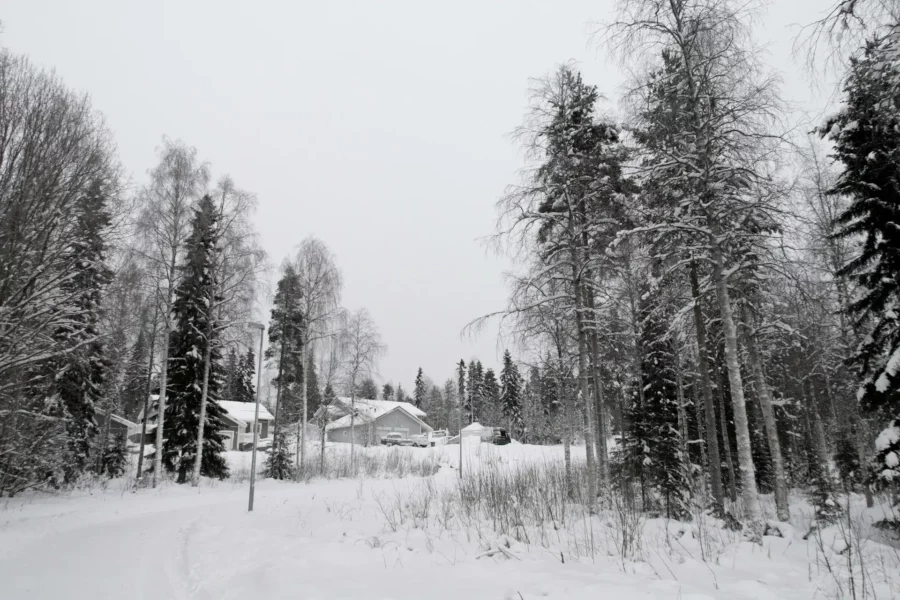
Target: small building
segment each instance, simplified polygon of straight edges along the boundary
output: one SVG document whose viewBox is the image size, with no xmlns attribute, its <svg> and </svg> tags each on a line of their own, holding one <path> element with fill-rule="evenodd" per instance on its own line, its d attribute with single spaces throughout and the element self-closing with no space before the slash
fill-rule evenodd
<svg viewBox="0 0 900 600">
<path fill-rule="evenodd" d="M 321 419 L 323 415 L 330 420 L 325 427 L 328 441 L 349 443 L 353 439 L 358 443 L 369 445 L 379 444 L 381 439 L 390 433 L 399 433 L 405 438 L 434 431 L 423 419 L 427 414 L 410 403 L 365 399 L 360 399 L 352 403 L 350 398 L 340 398 L 327 408 L 323 407 L 316 412 L 315 418 Z M 351 404 L 355 409 L 354 424 L 354 433 L 351 437 Z"/>
<path fill-rule="evenodd" d="M 226 450 L 246 450 L 252 448 L 253 436 L 252 427 L 254 420 L 255 403 L 227 401 L 219 401 L 218 404 L 223 411 L 222 421 L 226 427 L 218 432 L 223 437 L 223 444 Z M 260 404 L 257 430 L 259 443 L 263 441 L 268 442 L 274 421 L 274 417 L 266 407 Z M 144 443 L 152 445 L 156 442 L 156 429 L 158 396 L 154 395 L 151 399 L 151 405 Z M 138 423 L 134 432 L 129 434 L 129 439 L 140 444 L 141 428 L 141 423 L 143 416 L 143 409 L 138 416 Z"/>
<path fill-rule="evenodd" d="M 141 426 L 119 415 L 113 414 L 109 414 L 109 439 L 114 440 L 121 435 L 130 441 L 134 435 L 140 436 Z M 107 426 L 106 413 L 96 413 L 95 418 L 98 425 L 98 429 L 101 433 L 106 431 Z"/>
<path fill-rule="evenodd" d="M 227 450 L 243 450 L 252 448 L 253 438 L 253 426 L 256 403 L 228 401 L 218 401 L 219 406 L 224 410 L 223 420 L 226 425 L 226 429 L 218 431 L 223 438 L 223 444 Z M 258 434 L 258 444 L 264 440 L 268 441 L 275 417 L 260 403 L 257 428 Z"/>
</svg>

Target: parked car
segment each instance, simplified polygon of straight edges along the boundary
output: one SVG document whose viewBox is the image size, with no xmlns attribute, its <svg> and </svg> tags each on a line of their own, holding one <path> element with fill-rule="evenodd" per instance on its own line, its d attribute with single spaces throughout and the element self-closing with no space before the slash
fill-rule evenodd
<svg viewBox="0 0 900 600">
<path fill-rule="evenodd" d="M 412 444 L 417 447 L 432 447 L 446 444 L 449 436 L 447 430 L 437 430 L 427 433 L 411 436 Z"/>
<path fill-rule="evenodd" d="M 388 446 L 409 446 L 413 444 L 413 441 L 411 439 L 405 438 L 399 432 L 393 432 L 388 434 L 381 439 L 381 444 Z"/>
<path fill-rule="evenodd" d="M 505 445 L 510 443 L 511 439 L 505 429 L 499 428 L 495 428 L 492 436 L 491 443 L 498 445 Z"/>
</svg>

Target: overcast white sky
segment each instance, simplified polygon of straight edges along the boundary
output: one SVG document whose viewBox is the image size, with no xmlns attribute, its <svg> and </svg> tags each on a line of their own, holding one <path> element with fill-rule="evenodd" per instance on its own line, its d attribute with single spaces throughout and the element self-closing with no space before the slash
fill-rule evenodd
<svg viewBox="0 0 900 600">
<path fill-rule="evenodd" d="M 474 342 L 459 339 L 460 330 L 470 319 L 505 306 L 506 290 L 501 275 L 508 261 L 489 255 L 477 239 L 492 233 L 495 217 L 494 204 L 521 164 L 521 156 L 507 136 L 525 113 L 527 81 L 572 58 L 580 64 L 585 79 L 614 101 L 624 77 L 589 39 L 590 24 L 610 15 L 611 0 L 457 0 L 448 4 L 422 1 L 244 1 L 4 0 L 0 2 L 1 44 L 43 66 L 54 67 L 72 88 L 89 93 L 116 136 L 121 158 L 137 186 L 143 184 L 163 134 L 186 141 L 211 163 L 216 174 L 230 173 L 238 185 L 259 195 L 257 226 L 273 264 L 278 264 L 305 236 L 316 235 L 334 251 L 345 278 L 344 305 L 369 308 L 390 350 L 379 368 L 381 379 L 400 380 L 409 391 L 419 365 L 438 383 L 452 374 L 455 362 L 478 355 L 488 366 L 499 363 L 496 330 L 488 330 Z M 790 54 L 798 24 L 808 24 L 834 0 L 774 0 L 757 32 L 769 45 L 772 64 L 785 75 L 785 97 L 817 114 L 827 99 L 812 97 L 805 74 Z"/>
</svg>

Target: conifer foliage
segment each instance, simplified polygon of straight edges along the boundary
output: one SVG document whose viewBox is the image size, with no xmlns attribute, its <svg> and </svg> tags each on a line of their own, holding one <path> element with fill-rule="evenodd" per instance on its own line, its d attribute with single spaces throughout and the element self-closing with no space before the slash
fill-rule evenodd
<svg viewBox="0 0 900 600">
<path fill-rule="evenodd" d="M 250 347 L 240 360 L 235 380 L 234 396 L 232 400 L 240 402 L 256 402 L 254 379 L 256 371 L 256 362 L 255 353 Z"/>
<path fill-rule="evenodd" d="M 54 369 L 57 393 L 67 416 L 68 452 L 65 463 L 65 480 L 70 481 L 86 468 L 90 457 L 92 439 L 96 431 L 93 409 L 101 397 L 108 367 L 102 342 L 99 337 L 99 325 L 102 293 L 113 276 L 105 262 L 106 246 L 104 235 L 110 221 L 103 183 L 97 180 L 77 203 L 76 221 L 78 233 L 70 251 L 69 261 L 74 267 L 74 275 L 63 284 L 63 293 L 70 297 L 68 309 L 71 315 L 66 324 L 57 331 L 56 338 L 70 350 L 59 360 L 51 363 L 50 368 Z"/>
<path fill-rule="evenodd" d="M 862 246 L 858 255 L 841 268 L 837 275 L 858 285 L 859 295 L 847 308 L 858 329 L 868 334 L 851 359 L 863 380 L 860 397 L 864 409 L 879 411 L 894 418 L 894 428 L 900 424 L 900 321 L 900 231 L 900 166 L 900 93 L 896 85 L 900 72 L 894 40 L 876 38 L 867 43 L 862 55 L 851 60 L 850 71 L 844 89 L 844 109 L 827 123 L 822 131 L 834 144 L 834 157 L 843 164 L 844 170 L 829 193 L 848 197 L 851 205 L 837 218 L 841 227 L 835 235 L 842 238 L 863 237 Z M 892 481 L 900 472 L 895 456 L 900 455 L 900 438 L 885 435 L 885 443 L 878 447 L 877 473 L 883 480 Z"/>
<path fill-rule="evenodd" d="M 509 425 L 510 433 L 520 428 L 522 420 L 522 379 L 517 366 L 512 360 L 510 352 L 506 350 L 503 357 L 503 365 L 500 377 L 500 402 L 503 414 Z"/>
<path fill-rule="evenodd" d="M 167 470 L 176 474 L 178 484 L 187 482 L 192 471 L 197 452 L 196 448 L 204 373 L 204 358 L 209 352 L 210 362 L 208 392 L 201 466 L 201 475 L 223 479 L 228 476 L 228 468 L 223 454 L 224 448 L 219 431 L 224 430 L 223 412 L 218 403 L 223 382 L 223 372 L 219 346 L 215 343 L 217 330 L 208 311 L 216 289 L 213 265 L 219 239 L 219 213 L 210 196 L 204 196 L 197 205 L 192 223 L 192 230 L 186 244 L 186 260 L 180 271 L 181 279 L 177 288 L 174 306 L 175 329 L 172 333 L 169 367 L 169 390 L 171 395 L 167 404 L 164 421 L 166 437 L 163 448 L 163 464 Z"/>
<path fill-rule="evenodd" d="M 414 403 L 417 408 L 422 408 L 426 401 L 427 395 L 427 389 L 422 368 L 419 367 L 415 381 L 414 392 Z"/>
</svg>

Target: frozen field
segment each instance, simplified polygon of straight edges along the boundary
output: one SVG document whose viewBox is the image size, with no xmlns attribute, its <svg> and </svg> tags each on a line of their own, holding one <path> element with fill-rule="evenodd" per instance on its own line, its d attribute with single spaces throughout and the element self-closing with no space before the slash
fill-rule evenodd
<svg viewBox="0 0 900 600">
<path fill-rule="evenodd" d="M 254 513 L 247 513 L 247 485 L 242 472 L 250 454 L 232 453 L 233 481 L 206 482 L 198 489 L 168 483 L 156 490 L 127 491 L 126 482 L 58 496 L 36 495 L 5 500 L 0 505 L 0 598 L 14 600 L 127 598 L 356 599 L 578 599 L 825 598 L 848 597 L 893 597 L 900 588 L 895 549 L 868 539 L 875 535 L 866 523 L 881 512 L 855 510 L 849 534 L 836 527 L 806 541 L 800 539 L 809 522 L 808 511 L 799 500 L 794 507 L 795 529 L 785 528 L 785 537 L 766 536 L 762 547 L 751 545 L 710 520 L 684 524 L 626 515 L 613 509 L 592 517 L 575 505 L 536 521 L 525 508 L 510 519 L 471 509 L 480 488 L 466 488 L 469 505 L 461 502 L 457 477 L 458 445 L 433 450 L 373 448 L 365 454 L 392 453 L 417 461 L 432 457 L 439 468 L 434 478 L 316 480 L 309 483 L 259 482 Z M 562 462 L 562 448 L 515 445 L 498 447 L 484 445 L 466 447 L 466 466 L 473 473 L 512 474 L 527 468 L 553 469 Z M 518 501 L 512 500 L 503 511 L 517 511 Z M 583 448 L 573 448 L 573 458 L 582 459 Z M 333 456 L 347 449 L 328 448 Z M 856 544 L 849 553 L 845 538 Z M 864 559 L 860 567 L 857 546 Z"/>
</svg>

